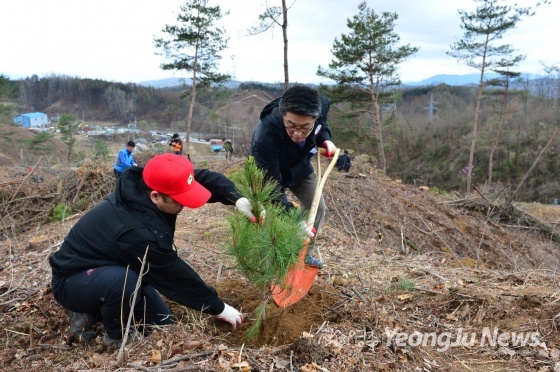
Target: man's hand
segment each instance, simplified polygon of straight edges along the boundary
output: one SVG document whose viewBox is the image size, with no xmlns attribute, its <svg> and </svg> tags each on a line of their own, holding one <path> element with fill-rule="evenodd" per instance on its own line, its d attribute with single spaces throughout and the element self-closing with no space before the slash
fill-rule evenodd
<svg viewBox="0 0 560 372">
<path fill-rule="evenodd" d="M 336 148 L 336 147 L 331 141 L 327 140 L 328 141 L 324 141 L 322 145 L 320 146 L 326 149 L 326 153 L 322 155 L 324 155 L 328 158 L 332 158 L 334 155 Z"/>
<path fill-rule="evenodd" d="M 252 213 L 250 201 L 247 198 L 243 197 L 239 199 L 238 199 L 235 204 L 236 208 L 252 222 L 257 222 L 257 219 L 253 213 Z M 264 224 L 264 220 L 266 213 L 266 212 L 263 208 L 260 214 L 259 221 L 260 225 Z"/>
<path fill-rule="evenodd" d="M 300 223 L 300 227 L 306 236 L 310 238 L 310 240 L 313 240 L 316 234 L 316 230 L 314 226 L 309 226 L 307 222 L 305 221 L 301 221 Z"/>
<path fill-rule="evenodd" d="M 225 303 L 225 307 L 223 311 L 218 315 L 217 316 L 218 319 L 225 321 L 231 324 L 234 329 L 236 329 L 238 325 L 242 325 L 244 322 L 244 317 L 239 311 Z"/>
</svg>

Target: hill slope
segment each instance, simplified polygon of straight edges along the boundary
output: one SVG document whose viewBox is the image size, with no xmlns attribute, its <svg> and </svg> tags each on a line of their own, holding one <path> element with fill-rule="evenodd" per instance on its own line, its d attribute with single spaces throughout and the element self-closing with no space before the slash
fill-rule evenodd
<svg viewBox="0 0 560 372">
<path fill-rule="evenodd" d="M 370 165 L 357 158 L 349 174 L 333 172 L 326 184 L 325 195 L 329 210 L 325 228 L 316 242 L 325 265 L 307 298 L 286 310 L 270 307 L 261 337 L 252 343 L 241 340 L 241 333 L 213 319 L 170 302 L 180 324 L 159 331 L 129 346 L 122 362 L 116 363 L 116 352 L 104 349 L 99 338 L 90 344 L 82 343 L 68 335 L 68 319 L 49 291 L 50 273 L 47 257 L 56 250 L 79 214 L 64 223 L 47 223 L 20 235 L 10 235 L 0 243 L 3 270 L 0 274 L 1 326 L 7 333 L 0 343 L 0 362 L 7 368 L 33 368 L 40 371 L 56 368 L 102 370 L 126 369 L 155 370 L 160 356 L 163 364 L 181 370 L 238 370 L 237 362 L 257 370 L 286 370 L 319 371 L 420 370 L 539 370 L 559 363 L 560 335 L 556 332 L 554 319 L 560 312 L 556 273 L 558 245 L 534 231 L 520 226 L 506 226 L 487 220 L 486 211 L 454 206 L 455 199 L 403 184 L 378 173 L 365 173 Z M 225 301 L 241 309 L 250 323 L 259 296 L 239 274 L 232 259 L 223 252 L 223 245 L 230 237 L 227 219 L 230 208 L 212 203 L 199 209 L 185 211 L 179 216 L 175 242 L 180 256 L 191 264 L 208 283 L 216 287 Z M 238 157 L 234 162 L 204 160 L 211 169 L 227 173 L 242 163 Z M 526 342 L 519 341 L 512 333 L 525 337 Z M 36 169 L 38 176 L 49 176 Z"/>
</svg>

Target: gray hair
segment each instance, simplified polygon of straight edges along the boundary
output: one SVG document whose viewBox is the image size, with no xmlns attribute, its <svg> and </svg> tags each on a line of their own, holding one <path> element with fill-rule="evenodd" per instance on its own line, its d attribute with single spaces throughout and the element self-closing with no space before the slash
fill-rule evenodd
<svg viewBox="0 0 560 372">
<path fill-rule="evenodd" d="M 279 104 L 279 111 L 282 116 L 285 116 L 288 112 L 299 115 L 306 115 L 311 116 L 314 118 L 318 118 L 321 113 L 321 100 L 318 91 L 310 87 L 303 85 L 295 85 L 285 90 L 281 97 Z"/>
</svg>

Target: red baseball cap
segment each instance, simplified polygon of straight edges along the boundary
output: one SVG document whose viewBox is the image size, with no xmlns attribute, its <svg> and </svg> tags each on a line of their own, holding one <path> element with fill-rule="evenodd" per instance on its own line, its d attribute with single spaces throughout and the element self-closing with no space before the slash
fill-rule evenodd
<svg viewBox="0 0 560 372">
<path fill-rule="evenodd" d="M 160 193 L 167 195 L 182 205 L 191 208 L 198 208 L 205 204 L 211 196 L 210 192 L 194 179 L 194 171 L 192 163 L 185 157 L 176 155 L 172 153 L 167 153 L 162 155 L 158 155 L 149 160 L 143 171 L 143 180 L 149 188 Z"/>
</svg>

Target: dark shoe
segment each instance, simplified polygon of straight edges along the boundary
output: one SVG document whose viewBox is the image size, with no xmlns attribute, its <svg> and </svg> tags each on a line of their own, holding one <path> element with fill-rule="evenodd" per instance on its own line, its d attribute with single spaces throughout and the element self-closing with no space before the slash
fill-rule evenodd
<svg viewBox="0 0 560 372">
<path fill-rule="evenodd" d="M 113 349 L 119 349 L 122 345 L 122 340 L 116 340 L 111 338 L 105 333 L 104 332 L 103 341 L 103 345 L 108 348 Z"/>
<path fill-rule="evenodd" d="M 121 339 L 119 340 L 110 338 L 107 334 L 107 333 L 104 332 L 103 339 L 103 345 L 108 348 L 113 349 L 118 349 L 122 346 L 123 340 Z M 133 341 L 139 341 L 143 339 L 142 335 L 135 330 L 134 330 L 129 333 L 127 341 L 127 344 L 129 344 Z"/>
<path fill-rule="evenodd" d="M 307 256 L 305 259 L 304 263 L 309 266 L 316 267 L 320 269 L 324 268 L 323 267 L 323 263 L 320 260 L 315 258 L 312 256 Z"/>
<path fill-rule="evenodd" d="M 96 331 L 93 329 L 94 321 L 93 315 L 86 313 L 78 313 L 70 311 L 67 311 L 70 319 L 70 333 L 81 341 L 83 340 L 88 341 L 94 340 L 96 337 Z"/>
</svg>

